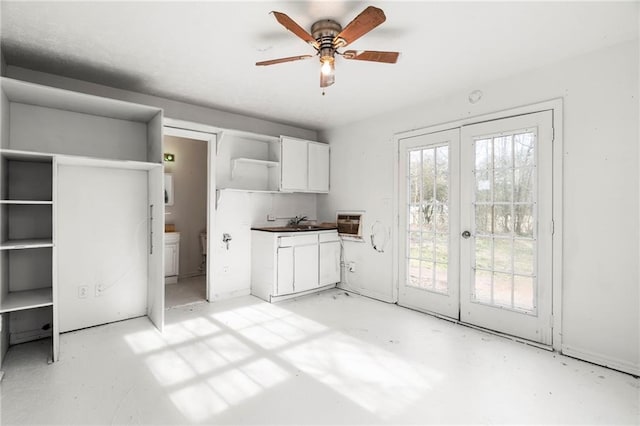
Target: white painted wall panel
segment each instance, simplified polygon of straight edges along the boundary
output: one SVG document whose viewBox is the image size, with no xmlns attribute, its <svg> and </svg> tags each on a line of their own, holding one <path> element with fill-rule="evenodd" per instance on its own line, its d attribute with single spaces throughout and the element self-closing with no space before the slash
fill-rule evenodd
<svg viewBox="0 0 640 426">
<path fill-rule="evenodd" d="M 216 228 L 214 234 L 210 235 L 214 248 L 213 299 L 221 299 L 240 294 L 249 294 L 251 286 L 251 226 L 275 226 L 287 224 L 287 218 L 295 216 L 306 216 L 310 219 L 316 219 L 316 194 L 288 194 L 254 193 L 227 190 L 222 192 L 218 201 L 218 206 L 215 217 Z M 232 237 L 228 251 L 222 240 L 223 233 L 229 233 Z M 282 218 L 274 222 L 267 222 L 267 214 Z"/>
<path fill-rule="evenodd" d="M 10 120 L 9 125 L 11 149 L 36 151 L 124 160 L 147 161 L 147 126 L 143 123 L 102 117 L 12 102 L 10 106 Z"/>
<path fill-rule="evenodd" d="M 393 137 L 396 133 L 498 111 L 560 97 L 564 99 L 564 157 L 556 160 L 564 162 L 564 257 L 562 265 L 564 273 L 563 292 L 563 346 L 588 359 L 640 373 L 639 258 L 639 132 L 638 41 L 615 46 L 509 78 L 462 90 L 447 97 L 321 133 L 321 139 L 331 141 L 331 193 L 319 199 L 319 217 L 325 220 L 334 219 L 336 210 L 367 210 L 365 233 L 370 232 L 370 224 L 379 219 L 387 228 L 393 225 L 393 199 L 396 195 L 393 185 Z M 392 300 L 392 252 L 377 253 L 367 244 L 345 243 L 345 257 L 358 263 L 357 272 L 346 274 L 349 285 L 365 294 L 384 300 Z M 466 98 L 473 89 L 481 89 L 485 97 L 476 104 L 470 104 Z"/>
<path fill-rule="evenodd" d="M 61 332 L 146 315 L 147 301 L 148 230 L 147 211 L 147 171 L 92 167 L 60 166 L 58 176 L 57 238 L 59 319 Z M 78 291 L 79 286 L 88 286 L 87 298 L 79 298 Z M 99 296 L 96 292 L 98 285 L 103 289 Z"/>
</svg>

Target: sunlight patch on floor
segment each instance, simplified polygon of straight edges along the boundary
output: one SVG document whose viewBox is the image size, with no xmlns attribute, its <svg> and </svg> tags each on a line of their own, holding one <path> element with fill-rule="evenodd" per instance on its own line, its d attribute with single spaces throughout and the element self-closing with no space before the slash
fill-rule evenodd
<svg viewBox="0 0 640 426">
<path fill-rule="evenodd" d="M 167 325 L 162 335 L 153 330 L 129 334 L 124 338 L 135 353 L 145 356 L 144 361 L 157 382 L 166 388 L 171 401 L 190 422 L 201 422 L 221 413 L 291 378 L 293 372 L 302 371 L 311 378 L 337 392 L 371 413 L 387 418 L 399 413 L 417 401 L 444 377 L 422 365 L 409 362 L 387 350 L 340 332 L 336 332 L 324 325 L 275 305 L 258 304 L 214 313 L 207 316 L 195 317 Z"/>
<path fill-rule="evenodd" d="M 425 392 L 434 389 L 434 386 L 444 378 L 442 374 L 417 363 L 410 363 L 390 352 L 342 333 L 333 333 L 286 350 L 282 355 L 284 359 L 304 372 L 343 395 L 363 408 L 383 418 L 388 418 L 399 413 L 424 396 Z"/>
</svg>

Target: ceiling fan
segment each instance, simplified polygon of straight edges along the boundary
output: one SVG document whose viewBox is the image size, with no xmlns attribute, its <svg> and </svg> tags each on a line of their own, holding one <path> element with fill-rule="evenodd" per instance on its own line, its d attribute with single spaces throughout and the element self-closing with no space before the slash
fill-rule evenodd
<svg viewBox="0 0 640 426">
<path fill-rule="evenodd" d="M 330 19 L 319 20 L 313 24 L 309 33 L 284 13 L 278 12 L 272 12 L 279 23 L 316 49 L 316 55 L 303 55 L 256 62 L 257 67 L 307 59 L 318 55 L 321 63 L 320 87 L 325 88 L 335 83 L 335 54 L 339 55 L 346 59 L 386 63 L 396 63 L 400 52 L 374 51 L 366 50 L 362 51 L 350 50 L 342 52 L 337 50 L 348 45 L 383 23 L 386 19 L 384 12 L 377 7 L 369 6 L 354 19 L 343 29 L 339 23 Z"/>
</svg>

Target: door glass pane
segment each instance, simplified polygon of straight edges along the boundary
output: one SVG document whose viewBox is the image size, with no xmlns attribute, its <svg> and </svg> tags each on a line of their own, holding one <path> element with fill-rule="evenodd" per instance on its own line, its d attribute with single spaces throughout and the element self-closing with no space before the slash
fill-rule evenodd
<svg viewBox="0 0 640 426">
<path fill-rule="evenodd" d="M 522 237 L 526 237 L 533 238 L 534 234 L 534 206 L 531 204 L 520 204 L 514 206 L 515 217 L 514 230 L 516 235 Z"/>
<path fill-rule="evenodd" d="M 492 234 L 493 224 L 493 206 L 488 204 L 478 204 L 475 208 L 475 222 L 476 234 L 483 234 L 485 235 Z"/>
<path fill-rule="evenodd" d="M 532 240 L 514 239 L 514 272 L 523 275 L 532 275 L 534 270 L 534 243 Z"/>
<path fill-rule="evenodd" d="M 417 259 L 409 259 L 408 264 L 408 271 L 407 275 L 408 279 L 408 284 L 412 286 L 419 287 L 420 285 L 420 261 Z"/>
<path fill-rule="evenodd" d="M 476 189 L 475 200 L 479 202 L 489 202 L 492 200 L 491 185 L 491 179 L 488 171 L 479 171 L 481 170 L 475 172 Z"/>
<path fill-rule="evenodd" d="M 475 143 L 475 158 L 476 170 L 482 170 L 492 168 L 492 139 L 485 139 L 483 140 L 477 140 Z"/>
<path fill-rule="evenodd" d="M 410 181 L 407 210 L 409 227 L 413 231 L 419 231 L 409 233 L 408 255 L 410 259 L 408 265 L 410 270 L 408 274 L 407 285 L 411 286 L 444 293 L 448 293 L 447 266 L 448 262 L 449 214 L 449 149 L 447 145 L 420 148 L 409 151 L 408 172 Z"/>
<path fill-rule="evenodd" d="M 514 132 L 494 137 L 475 140 L 475 161 L 473 197 L 473 250 L 475 261 L 473 265 L 474 275 L 472 285 L 474 302 L 514 309 L 535 312 L 536 282 L 535 270 L 536 256 L 536 141 L 534 132 Z"/>
<path fill-rule="evenodd" d="M 531 132 L 520 134 L 514 135 L 514 155 L 515 167 L 531 167 L 535 165 L 535 145 L 534 147 L 535 134 Z"/>
<path fill-rule="evenodd" d="M 477 237 L 475 241 L 475 267 L 486 270 L 491 270 L 493 263 L 492 257 L 493 243 L 493 239 L 484 237 Z"/>
<path fill-rule="evenodd" d="M 433 277 L 434 271 L 434 266 L 433 262 L 429 261 L 422 261 L 420 264 L 421 271 L 420 272 L 420 287 L 426 289 L 434 289 L 434 281 Z"/>
<path fill-rule="evenodd" d="M 533 199 L 533 183 L 535 178 L 534 173 L 535 169 L 531 167 L 526 168 L 518 168 L 514 170 L 514 182 L 513 186 L 514 194 L 514 202 L 531 202 Z"/>
<path fill-rule="evenodd" d="M 498 271 L 512 272 L 512 238 L 494 238 L 494 256 L 493 269 Z"/>
<path fill-rule="evenodd" d="M 448 290 L 448 263 L 436 263 L 435 266 L 436 267 L 435 274 L 435 291 L 446 293 Z"/>
<path fill-rule="evenodd" d="M 494 205 L 494 214 L 493 233 L 497 235 L 511 235 L 513 227 L 512 204 L 501 204 L 499 205 Z"/>
<path fill-rule="evenodd" d="M 499 137 L 494 138 L 494 169 L 508 168 L 513 168 L 512 151 L 512 137 L 510 134 L 509 136 Z"/>
<path fill-rule="evenodd" d="M 435 259 L 434 248 L 435 242 L 433 234 L 429 233 L 424 233 L 422 241 L 422 250 L 419 256 L 420 259 L 425 260 L 433 261 Z"/>
<path fill-rule="evenodd" d="M 500 202 L 509 202 L 512 200 L 513 178 L 513 169 L 498 169 L 494 171 L 494 183 L 493 188 L 494 196 L 493 201 Z"/>
<path fill-rule="evenodd" d="M 492 272 L 480 270 L 476 270 L 475 273 L 474 299 L 479 302 L 484 303 L 490 304 L 492 301 Z"/>
<path fill-rule="evenodd" d="M 494 273 L 493 282 L 493 299 L 492 304 L 500 306 L 511 307 L 512 305 L 512 281 L 513 277 L 511 274 L 499 273 Z"/>
</svg>

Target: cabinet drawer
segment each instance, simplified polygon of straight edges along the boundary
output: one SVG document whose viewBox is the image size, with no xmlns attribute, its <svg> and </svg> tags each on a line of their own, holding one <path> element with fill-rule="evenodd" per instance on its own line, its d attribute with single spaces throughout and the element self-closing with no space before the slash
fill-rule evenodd
<svg viewBox="0 0 640 426">
<path fill-rule="evenodd" d="M 320 233 L 319 236 L 319 242 L 321 243 L 326 242 L 341 241 L 337 232 L 332 232 L 330 233 Z"/>
<path fill-rule="evenodd" d="M 318 242 L 318 234 L 314 234 L 310 235 L 299 235 L 295 236 L 279 237 L 279 242 L 278 247 L 290 247 L 295 246 L 317 244 Z"/>
</svg>

